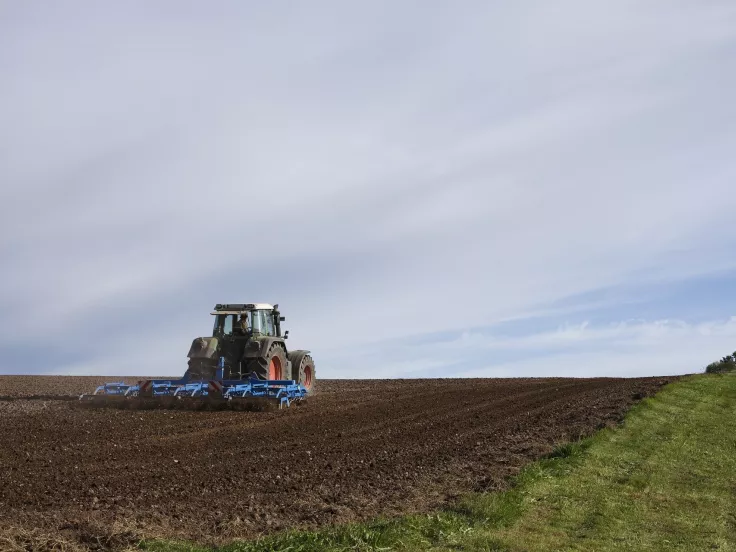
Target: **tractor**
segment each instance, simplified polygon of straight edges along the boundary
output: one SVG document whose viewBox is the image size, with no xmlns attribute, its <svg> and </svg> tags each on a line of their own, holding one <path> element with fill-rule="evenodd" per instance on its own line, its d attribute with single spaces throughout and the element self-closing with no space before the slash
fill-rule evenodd
<svg viewBox="0 0 736 552">
<path fill-rule="evenodd" d="M 281 323 L 286 319 L 280 313 L 277 305 L 261 303 L 242 304 L 217 304 L 211 313 L 215 318 L 211 336 L 194 338 L 189 350 L 187 370 L 181 379 L 146 379 L 134 384 L 119 382 L 107 383 L 98 387 L 93 393 L 80 395 L 80 404 L 87 406 L 112 406 L 120 408 L 244 408 L 269 406 L 288 407 L 293 403 L 301 403 L 314 392 L 316 374 L 314 361 L 307 350 L 287 350 L 288 330 L 282 336 Z"/>
<path fill-rule="evenodd" d="M 214 380 L 219 366 L 224 371 L 222 379 L 231 381 L 248 379 L 269 380 L 293 380 L 304 387 L 307 391 L 311 391 L 315 383 L 315 367 L 313 359 L 306 350 L 288 350 L 286 343 L 289 331 L 282 334 L 281 324 L 286 318 L 279 313 L 278 306 L 262 303 L 243 304 L 217 304 L 211 314 L 215 317 L 211 336 L 194 338 L 188 354 L 188 368 L 184 377 L 190 380 Z"/>
</svg>

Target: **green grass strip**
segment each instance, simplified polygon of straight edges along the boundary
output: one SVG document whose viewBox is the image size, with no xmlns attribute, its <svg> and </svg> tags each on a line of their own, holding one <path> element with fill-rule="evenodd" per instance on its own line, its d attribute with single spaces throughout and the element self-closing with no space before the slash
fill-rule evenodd
<svg viewBox="0 0 736 552">
<path fill-rule="evenodd" d="M 513 489 L 504 493 L 470 495 L 452 507 L 435 513 L 333 527 L 314 532 L 299 531 L 283 533 L 253 541 L 235 542 L 217 550 L 221 552 L 404 551 L 592 551 L 624 550 L 699 551 L 736 551 L 736 374 L 707 374 L 687 377 L 662 389 L 654 398 L 645 399 L 630 411 L 621 427 L 601 431 L 589 439 L 559 448 L 551 457 L 528 465 L 515 479 Z M 209 549 L 186 543 L 156 541 L 143 543 L 142 548 L 156 552 L 203 552 Z"/>
</svg>

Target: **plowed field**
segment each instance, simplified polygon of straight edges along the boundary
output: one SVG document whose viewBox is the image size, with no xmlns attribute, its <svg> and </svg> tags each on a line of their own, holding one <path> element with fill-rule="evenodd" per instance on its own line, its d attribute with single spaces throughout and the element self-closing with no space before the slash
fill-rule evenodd
<svg viewBox="0 0 736 552">
<path fill-rule="evenodd" d="M 237 537 L 249 537 L 289 527 L 306 527 L 432 509 L 463 492 L 502 489 L 522 465 L 552 450 L 555 444 L 588 435 L 598 428 L 617 422 L 632 404 L 675 378 L 591 379 L 320 380 L 318 394 L 302 406 L 277 412 L 192 412 L 173 410 L 78 409 L 75 400 L 60 400 L 92 390 L 97 383 L 117 378 L 18 377 L 0 377 L 0 537 L 16 543 L 45 535 L 87 547 L 119 547 L 141 536 L 184 537 L 210 543 Z"/>
</svg>

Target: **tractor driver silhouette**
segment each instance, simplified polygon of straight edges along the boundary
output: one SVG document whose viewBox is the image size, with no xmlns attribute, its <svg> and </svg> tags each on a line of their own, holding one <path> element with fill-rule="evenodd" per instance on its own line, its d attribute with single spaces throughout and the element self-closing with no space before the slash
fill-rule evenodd
<svg viewBox="0 0 736 552">
<path fill-rule="evenodd" d="M 248 319 L 248 313 L 242 313 L 239 320 L 237 325 L 238 331 L 241 335 L 249 335 L 250 329 Z"/>
</svg>

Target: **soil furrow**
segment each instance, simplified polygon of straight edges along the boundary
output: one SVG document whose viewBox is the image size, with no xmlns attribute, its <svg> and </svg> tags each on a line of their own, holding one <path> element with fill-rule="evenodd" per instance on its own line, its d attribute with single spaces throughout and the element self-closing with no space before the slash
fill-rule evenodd
<svg viewBox="0 0 736 552">
<path fill-rule="evenodd" d="M 604 379 L 543 378 L 448 380 L 320 380 L 318 394 L 302 406 L 285 411 L 259 413 L 247 412 L 132 411 L 112 409 L 79 409 L 69 398 L 91 390 L 102 382 L 121 378 L 40 378 L 0 377 L 0 393 L 14 400 L 0 403 L 0 419 L 5 430 L 0 433 L 0 527 L 31 528 L 83 541 L 95 532 L 121 543 L 120 535 L 182 537 L 211 543 L 296 527 L 307 527 L 434 508 L 459 494 L 475 490 L 502 489 L 523 464 L 548 452 L 560 441 L 590 434 L 598 428 L 618 421 L 634 401 L 652 394 L 674 378 Z"/>
</svg>

